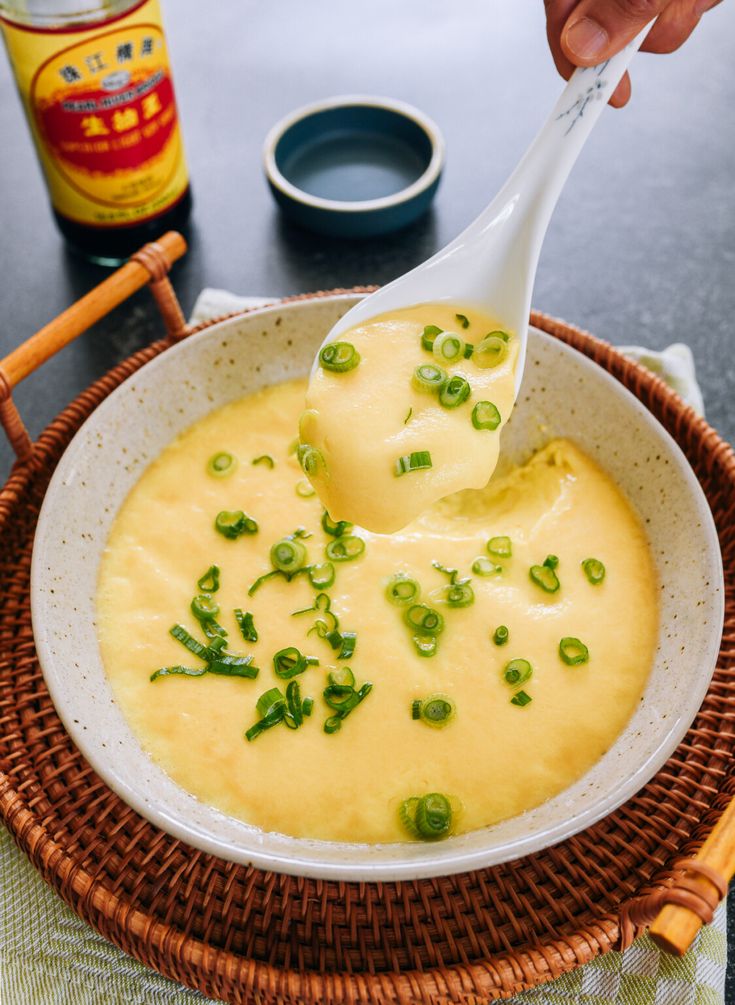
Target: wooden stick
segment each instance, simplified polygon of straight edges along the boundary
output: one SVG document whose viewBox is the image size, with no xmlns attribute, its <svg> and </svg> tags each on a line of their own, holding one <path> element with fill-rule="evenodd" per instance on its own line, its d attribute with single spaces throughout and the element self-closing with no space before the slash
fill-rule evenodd
<svg viewBox="0 0 735 1005">
<path fill-rule="evenodd" d="M 681 957 L 687 952 L 703 923 L 699 915 L 685 906 L 666 904 L 650 927 L 649 933 L 654 942 L 667 952 Z M 714 870 L 728 883 L 735 873 L 735 799 L 732 799 L 697 855 L 696 860 Z M 692 876 L 692 882 L 701 892 L 703 896 L 712 898 L 714 892 L 719 900 L 720 892 L 712 882 L 703 875 Z"/>
<path fill-rule="evenodd" d="M 10 387 L 14 387 L 62 348 L 151 280 L 151 273 L 138 261 L 129 261 L 96 287 L 0 361 L 0 366 Z M 178 232 L 170 231 L 156 241 L 172 264 L 186 253 L 187 246 L 185 240 Z"/>
</svg>

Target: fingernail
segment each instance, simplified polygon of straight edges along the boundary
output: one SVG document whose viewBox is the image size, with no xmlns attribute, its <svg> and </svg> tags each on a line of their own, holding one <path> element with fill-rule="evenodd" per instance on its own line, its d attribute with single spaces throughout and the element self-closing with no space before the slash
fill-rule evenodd
<svg viewBox="0 0 735 1005">
<path fill-rule="evenodd" d="M 586 61 L 595 59 L 603 52 L 608 43 L 608 35 L 602 26 L 590 18 L 584 17 L 567 28 L 565 35 L 565 41 L 569 51 L 579 58 Z"/>
</svg>

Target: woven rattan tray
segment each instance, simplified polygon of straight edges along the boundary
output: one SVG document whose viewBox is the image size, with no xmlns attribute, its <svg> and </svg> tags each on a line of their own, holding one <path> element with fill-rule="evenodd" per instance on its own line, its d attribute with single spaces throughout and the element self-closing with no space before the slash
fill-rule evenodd
<svg viewBox="0 0 735 1005">
<path fill-rule="evenodd" d="M 506 998 L 629 942 L 667 900 L 686 900 L 676 861 L 695 853 L 735 793 L 735 766 L 731 755 L 735 723 L 735 458 L 729 446 L 661 381 L 587 333 L 536 313 L 532 323 L 591 357 L 629 388 L 658 418 L 683 448 L 710 502 L 720 536 L 726 576 L 725 629 L 717 671 L 696 722 L 669 762 L 635 798 L 588 830 L 555 847 L 514 862 L 476 872 L 432 880 L 379 884 L 326 882 L 272 874 L 226 862 L 190 848 L 147 823 L 107 788 L 76 750 L 54 710 L 36 660 L 29 607 L 29 579 L 32 542 L 40 505 L 57 461 L 81 423 L 114 388 L 183 333 L 183 322 L 163 275 L 171 260 L 140 257 L 115 297 L 117 302 L 153 274 L 157 299 L 164 303 L 169 336 L 120 363 L 67 407 L 30 448 L 10 397 L 10 387 L 27 373 L 11 353 L 0 371 L 0 415 L 21 457 L 0 494 L 0 813 L 20 847 L 65 901 L 105 937 L 158 971 L 224 1002 L 294 1003 L 477 1002 Z M 665 892 L 677 879 L 673 897 Z M 40 351 L 34 364 L 51 353 Z"/>
</svg>

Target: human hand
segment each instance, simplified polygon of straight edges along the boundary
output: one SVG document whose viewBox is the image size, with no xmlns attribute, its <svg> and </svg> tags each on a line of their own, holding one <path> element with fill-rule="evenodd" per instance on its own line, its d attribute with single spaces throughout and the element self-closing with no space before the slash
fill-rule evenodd
<svg viewBox="0 0 735 1005">
<path fill-rule="evenodd" d="M 643 52 L 668 53 L 680 47 L 693 31 L 702 15 L 722 0 L 545 0 L 547 36 L 556 67 L 563 78 L 568 79 L 577 66 L 593 66 L 619 52 L 653 19 L 658 18 L 641 47 Z M 610 99 L 612 106 L 621 107 L 630 99 L 631 88 L 629 76 L 626 72 Z"/>
</svg>

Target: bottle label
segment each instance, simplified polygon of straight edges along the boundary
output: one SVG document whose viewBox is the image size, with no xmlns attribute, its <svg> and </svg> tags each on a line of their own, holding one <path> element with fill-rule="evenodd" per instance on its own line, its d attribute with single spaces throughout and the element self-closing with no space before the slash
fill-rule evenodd
<svg viewBox="0 0 735 1005">
<path fill-rule="evenodd" d="M 146 0 L 124 15 L 86 28 L 46 30 L 3 21 L 2 26 L 21 96 L 24 101 L 55 210 L 79 224 L 106 226 L 140 223 L 169 209 L 186 191 L 188 178 L 158 0 Z"/>
</svg>

